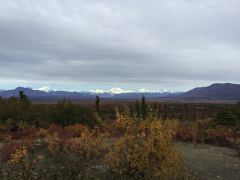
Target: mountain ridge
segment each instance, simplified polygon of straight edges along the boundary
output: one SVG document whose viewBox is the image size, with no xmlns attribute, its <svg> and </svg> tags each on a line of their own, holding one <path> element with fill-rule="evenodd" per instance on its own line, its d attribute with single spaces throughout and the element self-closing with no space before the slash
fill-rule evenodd
<svg viewBox="0 0 240 180">
<path fill-rule="evenodd" d="M 215 83 L 211 85 L 206 87 L 198 87 L 184 93 L 180 95 L 181 98 L 196 99 L 240 99 L 240 84 L 224 83 Z"/>
<path fill-rule="evenodd" d="M 63 98 L 80 100 L 78 99 L 95 99 L 96 96 L 100 96 L 101 98 L 110 99 L 137 99 L 141 98 L 144 93 L 146 98 L 150 99 L 181 100 L 203 100 L 201 99 L 210 100 L 240 100 L 240 84 L 224 83 L 215 83 L 206 87 L 197 87 L 190 90 L 186 92 L 176 92 L 166 91 L 152 92 L 148 91 L 142 92 L 124 91 L 119 88 L 113 88 L 108 91 L 100 91 L 96 92 L 92 91 L 81 92 L 73 91 L 61 91 L 51 90 L 48 88 L 41 89 L 43 90 L 22 87 L 18 87 L 14 89 L 10 90 L 0 90 L 0 96 L 4 98 L 14 97 L 18 97 L 19 91 L 23 91 L 30 99 L 61 99 Z"/>
<path fill-rule="evenodd" d="M 49 90 L 47 91 L 36 89 L 21 87 L 17 87 L 17 88 L 10 90 L 4 90 L 0 91 L 0 95 L 4 98 L 14 97 L 18 97 L 19 90 L 20 91 L 22 91 L 31 99 L 41 98 L 46 99 L 48 98 L 53 99 L 59 99 L 63 98 L 74 99 L 95 99 L 96 96 L 99 96 L 103 98 L 114 99 L 137 99 L 141 98 L 143 94 L 148 98 L 152 98 L 167 97 L 179 94 L 179 92 L 170 92 L 166 91 L 156 92 L 142 92 L 126 91 L 122 91 L 122 93 L 120 89 L 113 88 L 109 90 L 111 91 L 101 91 L 97 92 L 91 91 L 84 91 L 80 92 L 74 91 L 63 91 Z"/>
</svg>

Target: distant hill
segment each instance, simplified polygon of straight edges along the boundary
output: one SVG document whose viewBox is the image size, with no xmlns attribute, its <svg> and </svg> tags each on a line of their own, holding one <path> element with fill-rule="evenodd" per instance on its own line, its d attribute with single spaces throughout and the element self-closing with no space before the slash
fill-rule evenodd
<svg viewBox="0 0 240 180">
<path fill-rule="evenodd" d="M 217 99 L 228 100 L 240 100 L 240 84 L 222 83 L 224 84 L 219 83 L 213 84 L 207 87 L 201 87 L 195 88 L 180 95 L 178 96 L 184 99 L 214 99 L 219 100 Z"/>
<path fill-rule="evenodd" d="M 4 98 L 14 97 L 18 97 L 19 91 L 23 91 L 31 100 L 53 100 L 62 99 L 64 98 L 72 100 L 89 99 L 95 99 L 97 95 L 104 99 L 140 99 L 144 93 L 146 98 L 151 99 L 159 98 L 164 97 L 170 97 L 178 95 L 180 93 L 168 92 L 127 92 L 115 94 L 116 93 L 106 92 L 101 93 L 89 92 L 76 92 L 60 91 L 56 91 L 52 90 L 50 91 L 34 90 L 30 88 L 18 87 L 16 89 L 10 90 L 4 90 L 0 91 L 0 96 Z"/>
</svg>

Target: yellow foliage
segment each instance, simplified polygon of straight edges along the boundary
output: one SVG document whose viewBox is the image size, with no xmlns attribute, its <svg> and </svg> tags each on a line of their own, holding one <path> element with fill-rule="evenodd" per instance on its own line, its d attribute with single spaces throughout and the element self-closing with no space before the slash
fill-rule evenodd
<svg viewBox="0 0 240 180">
<path fill-rule="evenodd" d="M 41 138 L 43 138 L 47 136 L 48 134 L 48 133 L 47 129 L 41 128 L 36 132 L 36 137 Z"/>
<path fill-rule="evenodd" d="M 60 140 L 57 133 L 55 132 L 52 134 L 50 134 L 46 136 L 45 141 L 46 142 L 48 146 L 48 150 L 52 153 L 54 153 L 58 151 L 59 151 L 60 147 Z"/>
<path fill-rule="evenodd" d="M 9 179 L 37 179 L 38 174 L 36 170 L 36 168 L 37 162 L 38 162 L 43 159 L 43 156 L 39 155 L 36 157 L 31 156 L 29 152 L 25 146 L 24 146 L 14 151 L 16 152 L 11 155 L 11 159 L 7 162 L 7 164 L 10 168 L 14 170 L 10 175 L 8 178 Z M 7 173 L 6 175 L 8 175 Z"/>
<path fill-rule="evenodd" d="M 28 152 L 26 148 L 26 147 L 23 146 L 22 148 L 18 149 L 17 149 L 15 153 L 11 155 L 11 158 L 8 162 L 8 163 L 13 165 L 16 164 L 22 163 L 24 160 L 25 159 L 28 157 Z"/>
<path fill-rule="evenodd" d="M 108 162 L 113 169 L 120 174 L 133 176 L 136 178 L 152 179 L 157 178 L 166 179 L 184 177 L 186 174 L 186 170 L 181 155 L 173 148 L 172 143 L 173 138 L 175 134 L 177 122 L 173 121 L 161 121 L 154 118 L 148 118 L 144 121 L 139 121 L 136 118 L 127 116 L 129 114 L 125 112 L 121 114 L 119 112 L 117 115 L 116 125 L 121 128 L 125 130 L 123 136 L 117 139 L 114 145 L 112 151 L 108 155 Z"/>
<path fill-rule="evenodd" d="M 84 158 L 85 156 L 86 160 L 89 160 L 93 158 L 101 155 L 103 153 L 100 151 L 104 150 L 106 143 L 105 141 L 106 139 L 104 135 L 100 134 L 96 137 L 92 132 L 88 131 L 82 131 L 81 135 L 80 137 L 72 138 L 65 144 L 66 150 L 70 153 L 76 153 L 84 155 Z"/>
</svg>

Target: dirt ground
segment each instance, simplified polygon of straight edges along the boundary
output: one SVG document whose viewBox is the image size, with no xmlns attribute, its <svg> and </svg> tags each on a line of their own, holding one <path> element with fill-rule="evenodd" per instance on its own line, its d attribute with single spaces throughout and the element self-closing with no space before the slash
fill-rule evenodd
<svg viewBox="0 0 240 180">
<path fill-rule="evenodd" d="M 209 145 L 198 144 L 197 146 L 192 145 L 194 144 L 186 143 L 177 143 L 176 148 L 180 150 L 185 158 L 189 170 L 196 179 L 203 180 L 240 180 L 240 156 L 238 156 L 237 152 L 234 150 L 228 148 L 220 147 Z"/>
</svg>

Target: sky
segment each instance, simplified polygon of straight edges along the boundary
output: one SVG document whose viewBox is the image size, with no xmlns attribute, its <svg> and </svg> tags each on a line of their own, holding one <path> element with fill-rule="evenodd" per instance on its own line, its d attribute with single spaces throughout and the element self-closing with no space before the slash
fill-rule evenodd
<svg viewBox="0 0 240 180">
<path fill-rule="evenodd" d="M 59 90 L 87 90 L 119 88 L 132 91 L 139 89 L 146 89 L 150 90 L 163 89 L 177 91 L 185 91 L 194 87 L 205 86 L 215 83 L 225 82 L 240 83 L 240 0 L 108 0 L 0 0 L 0 89 L 10 89 L 19 86 L 36 88 L 47 87 Z"/>
</svg>

